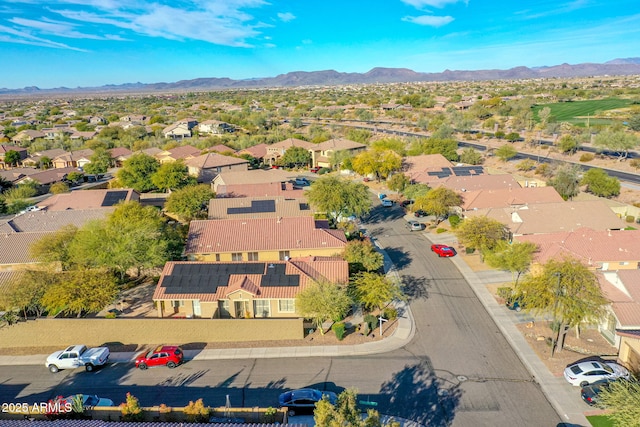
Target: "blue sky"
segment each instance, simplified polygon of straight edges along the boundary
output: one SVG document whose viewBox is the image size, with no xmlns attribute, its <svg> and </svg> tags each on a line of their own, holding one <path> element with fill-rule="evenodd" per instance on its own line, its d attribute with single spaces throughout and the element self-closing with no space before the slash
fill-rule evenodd
<svg viewBox="0 0 640 427">
<path fill-rule="evenodd" d="M 445 70 L 504 69 L 522 65 L 530 67 L 565 63 L 604 62 L 614 58 L 640 57 L 640 8 L 637 0 L 545 0 L 523 1 L 488 0 L 159 0 L 3 0 L 0 4 L 0 88 L 19 88 L 36 85 L 41 88 L 98 86 L 107 84 L 172 82 L 203 77 L 228 77 L 234 79 L 274 76 L 292 71 L 314 71 L 331 69 L 341 72 L 365 72 L 374 67 L 408 68 L 420 72 L 440 72 Z"/>
</svg>

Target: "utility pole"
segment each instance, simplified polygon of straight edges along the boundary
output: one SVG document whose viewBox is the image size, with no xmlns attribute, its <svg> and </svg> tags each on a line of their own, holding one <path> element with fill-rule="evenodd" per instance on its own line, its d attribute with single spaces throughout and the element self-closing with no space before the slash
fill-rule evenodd
<svg viewBox="0 0 640 427">
<path fill-rule="evenodd" d="M 555 296 L 553 313 L 554 319 L 554 323 L 558 323 L 558 315 L 557 310 L 558 312 L 559 298 L 562 294 L 561 281 L 561 272 L 556 272 L 552 274 L 558 278 L 557 282 L 556 287 L 554 291 Z M 551 359 L 554 356 L 559 339 L 561 326 L 564 328 L 564 325 L 558 324 L 557 327 L 558 328 L 555 334 L 552 342 L 551 351 Z"/>
</svg>

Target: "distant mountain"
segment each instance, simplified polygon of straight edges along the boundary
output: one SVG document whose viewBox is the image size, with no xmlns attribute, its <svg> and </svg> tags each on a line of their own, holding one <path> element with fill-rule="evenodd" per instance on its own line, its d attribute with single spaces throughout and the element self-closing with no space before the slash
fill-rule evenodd
<svg viewBox="0 0 640 427">
<path fill-rule="evenodd" d="M 365 73 L 343 73 L 332 70 L 307 72 L 301 71 L 290 72 L 273 77 L 238 80 L 227 78 L 201 78 L 170 83 L 155 83 L 151 84 L 133 83 L 117 85 L 107 85 L 98 87 L 41 89 L 33 86 L 20 89 L 0 89 L 0 95 L 33 95 L 95 93 L 130 93 L 210 90 L 232 88 L 288 87 L 305 86 L 324 86 L 354 84 L 389 83 L 436 81 L 459 81 L 504 80 L 558 77 L 562 78 L 613 75 L 631 75 L 640 74 L 640 58 L 623 58 L 601 63 L 566 64 L 530 68 L 522 66 L 504 70 L 497 69 L 483 70 L 448 70 L 438 73 L 423 73 L 404 68 L 390 68 L 376 67 Z"/>
</svg>

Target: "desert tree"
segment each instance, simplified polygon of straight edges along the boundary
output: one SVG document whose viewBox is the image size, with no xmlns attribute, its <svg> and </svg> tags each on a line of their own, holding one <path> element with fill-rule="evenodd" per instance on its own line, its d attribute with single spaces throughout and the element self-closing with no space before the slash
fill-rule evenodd
<svg viewBox="0 0 640 427">
<path fill-rule="evenodd" d="M 382 309 L 386 305 L 396 299 L 401 300 L 405 298 L 399 284 L 384 274 L 380 274 L 373 272 L 361 272 L 354 275 L 351 280 L 350 285 L 351 293 L 355 300 L 363 305 L 368 311 L 377 308 Z"/>
<path fill-rule="evenodd" d="M 505 225 L 494 219 L 484 216 L 477 216 L 463 220 L 455 230 L 455 234 L 459 242 L 470 248 L 474 248 L 481 251 L 492 250 L 497 247 L 500 241 L 505 241 L 509 235 Z"/>
<path fill-rule="evenodd" d="M 636 381 L 619 380 L 610 382 L 607 387 L 602 388 L 599 398 L 599 403 L 604 407 L 608 409 L 608 418 L 613 421 L 615 426 L 640 427 L 640 383 Z"/>
<path fill-rule="evenodd" d="M 61 312 L 69 315 L 74 313 L 78 318 L 84 313 L 96 313 L 100 311 L 106 306 L 114 302 L 118 294 L 118 288 L 114 276 L 105 270 L 80 268 L 69 271 L 57 273 L 56 281 L 47 288 L 42 297 L 41 302 L 49 313 L 54 314 Z"/>
<path fill-rule="evenodd" d="M 370 271 L 377 271 L 383 266 L 384 258 L 381 252 L 377 251 L 369 240 L 351 240 L 346 245 L 343 253 L 343 257 L 349 264 L 351 272 Z"/>
<path fill-rule="evenodd" d="M 582 178 L 581 185 L 586 185 L 586 191 L 600 197 L 610 198 L 620 195 L 621 184 L 618 178 L 609 176 L 603 169 L 597 168 L 593 168 L 585 172 Z"/>
<path fill-rule="evenodd" d="M 517 287 L 520 276 L 528 271 L 532 263 L 537 247 L 534 243 L 528 242 L 514 242 L 510 244 L 504 240 L 499 240 L 493 250 L 486 252 L 484 258 L 486 263 L 490 266 L 497 269 L 512 272 L 512 279 L 514 283 L 514 287 Z"/>
<path fill-rule="evenodd" d="M 172 192 L 167 199 L 165 206 L 166 211 L 177 216 L 182 220 L 187 222 L 193 219 L 206 218 L 206 213 L 208 209 L 209 201 L 215 197 L 215 193 L 211 189 L 209 185 L 203 185 L 188 186 Z"/>
<path fill-rule="evenodd" d="M 347 313 L 351 307 L 352 301 L 348 294 L 345 286 L 324 281 L 315 282 L 298 293 L 296 297 L 296 311 L 305 318 L 311 319 L 322 334 L 325 334 L 321 324 L 329 320 L 338 320 L 343 318 Z"/>
<path fill-rule="evenodd" d="M 445 187 L 439 187 L 429 191 L 425 194 L 414 199 L 415 201 L 413 208 L 414 210 L 421 209 L 426 211 L 431 214 L 436 215 L 439 221 L 448 214 L 452 207 L 459 206 L 462 202 L 462 197 L 454 191 Z"/>
<path fill-rule="evenodd" d="M 307 193 L 307 198 L 316 211 L 325 212 L 335 220 L 353 215 L 361 216 L 366 215 L 370 211 L 372 203 L 368 189 L 363 183 L 348 181 L 342 178 L 333 176 L 325 176 L 314 181 Z"/>
<path fill-rule="evenodd" d="M 578 165 L 564 164 L 559 166 L 555 169 L 553 177 L 548 181 L 548 185 L 553 186 L 560 195 L 566 200 L 573 198 L 579 193 L 579 189 L 581 178 L 581 171 Z"/>
</svg>

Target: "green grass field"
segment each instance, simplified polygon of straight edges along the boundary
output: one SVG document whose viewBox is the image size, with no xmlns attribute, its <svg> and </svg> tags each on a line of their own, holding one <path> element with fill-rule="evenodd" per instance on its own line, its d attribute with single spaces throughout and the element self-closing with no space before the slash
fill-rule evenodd
<svg viewBox="0 0 640 427">
<path fill-rule="evenodd" d="M 580 101 L 538 105 L 533 107 L 534 117 L 539 122 L 538 113 L 542 108 L 547 107 L 551 109 L 552 120 L 558 122 L 568 122 L 577 125 L 586 126 L 587 121 L 586 117 L 596 115 L 608 110 L 628 107 L 633 101 L 628 99 L 608 98 L 609 99 Z M 589 118 L 589 125 L 606 125 L 611 124 L 613 120 L 597 118 Z"/>
<path fill-rule="evenodd" d="M 607 416 L 603 415 L 599 415 L 595 416 L 587 416 L 587 418 L 592 427 L 614 427 L 613 423 Z"/>
</svg>

